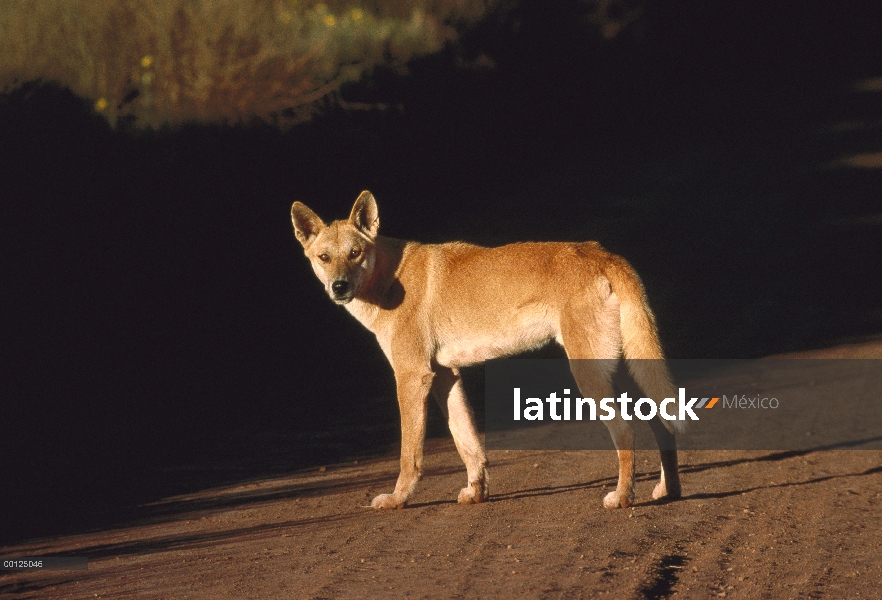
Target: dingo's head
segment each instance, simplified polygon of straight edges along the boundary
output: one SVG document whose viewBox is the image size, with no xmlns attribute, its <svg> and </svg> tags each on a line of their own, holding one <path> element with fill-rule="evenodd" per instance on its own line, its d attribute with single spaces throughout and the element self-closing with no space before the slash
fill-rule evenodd
<svg viewBox="0 0 882 600">
<path fill-rule="evenodd" d="M 294 202 L 291 212 L 295 235 L 302 244 L 316 274 L 333 301 L 339 304 L 346 304 L 356 297 L 361 287 L 369 278 L 375 262 L 375 248 L 374 243 L 379 227 L 378 211 L 375 199 L 369 191 L 363 191 L 356 200 L 348 220 L 339 220 L 327 225 L 311 210 L 300 202 Z"/>
</svg>

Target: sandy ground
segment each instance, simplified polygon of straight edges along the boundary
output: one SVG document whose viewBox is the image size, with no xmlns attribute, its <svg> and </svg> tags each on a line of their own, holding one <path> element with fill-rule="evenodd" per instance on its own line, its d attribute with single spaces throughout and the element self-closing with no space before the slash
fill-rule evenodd
<svg viewBox="0 0 882 600">
<path fill-rule="evenodd" d="M 428 441 L 425 476 L 412 505 L 402 511 L 376 512 L 366 507 L 375 494 L 392 490 L 397 473 L 396 456 L 335 465 L 167 499 L 143 508 L 140 520 L 118 528 L 69 537 L 36 540 L 0 549 L 0 556 L 61 555 L 89 557 L 89 571 L 36 571 L 0 573 L 0 596 L 15 598 L 423 598 L 670 598 L 882 598 L 882 450 L 744 451 L 682 451 L 683 500 L 657 505 L 649 499 L 658 472 L 656 452 L 638 452 L 638 504 L 630 509 L 604 510 L 600 500 L 615 485 L 616 463 L 612 452 L 490 451 L 492 501 L 478 506 L 458 506 L 454 498 L 465 481 L 464 469 L 450 439 Z M 822 357 L 880 357 L 882 344 L 845 346 L 818 353 Z"/>
</svg>

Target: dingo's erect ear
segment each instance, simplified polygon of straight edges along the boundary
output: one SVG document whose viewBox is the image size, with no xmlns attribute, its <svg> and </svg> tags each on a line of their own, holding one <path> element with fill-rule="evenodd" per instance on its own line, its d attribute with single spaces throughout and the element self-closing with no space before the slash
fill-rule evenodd
<svg viewBox="0 0 882 600">
<path fill-rule="evenodd" d="M 300 241 L 304 248 L 308 247 L 319 233 L 326 227 L 325 223 L 310 209 L 305 205 L 299 201 L 292 204 L 291 215 L 296 238 Z"/>
<path fill-rule="evenodd" d="M 372 194 L 368 191 L 363 191 L 356 200 L 352 209 L 349 219 L 350 223 L 367 235 L 371 238 L 375 238 L 378 232 L 379 226 L 378 208 L 375 200 Z"/>
</svg>

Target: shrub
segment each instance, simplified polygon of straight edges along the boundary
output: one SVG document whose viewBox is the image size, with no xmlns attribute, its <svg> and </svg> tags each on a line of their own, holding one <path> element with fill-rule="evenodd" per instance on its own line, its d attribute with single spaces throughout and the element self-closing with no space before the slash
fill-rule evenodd
<svg viewBox="0 0 882 600">
<path fill-rule="evenodd" d="M 256 119 L 297 122 L 311 115 L 317 101 L 380 64 L 402 65 L 415 55 L 436 51 L 456 34 L 452 25 L 477 20 L 492 2 L 475 0 L 378 0 L 356 4 L 339 1 L 316 2 L 291 0 L 66 0 L 62 1 L 0 0 L 0 89 L 6 90 L 23 82 L 38 79 L 56 81 L 95 103 L 94 107 L 114 124 L 125 119 L 149 127 L 192 120 L 234 122 Z"/>
</svg>

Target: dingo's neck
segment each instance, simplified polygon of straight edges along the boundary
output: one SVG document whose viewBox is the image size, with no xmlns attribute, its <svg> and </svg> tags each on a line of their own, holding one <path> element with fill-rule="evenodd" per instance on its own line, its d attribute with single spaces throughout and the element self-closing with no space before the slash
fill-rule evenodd
<svg viewBox="0 0 882 600">
<path fill-rule="evenodd" d="M 374 331 L 373 325 L 379 313 L 397 308 L 403 300 L 404 290 L 397 276 L 406 256 L 417 243 L 381 236 L 377 236 L 374 242 L 375 248 L 375 256 L 370 275 L 353 300 L 345 308 L 368 329 Z"/>
</svg>

